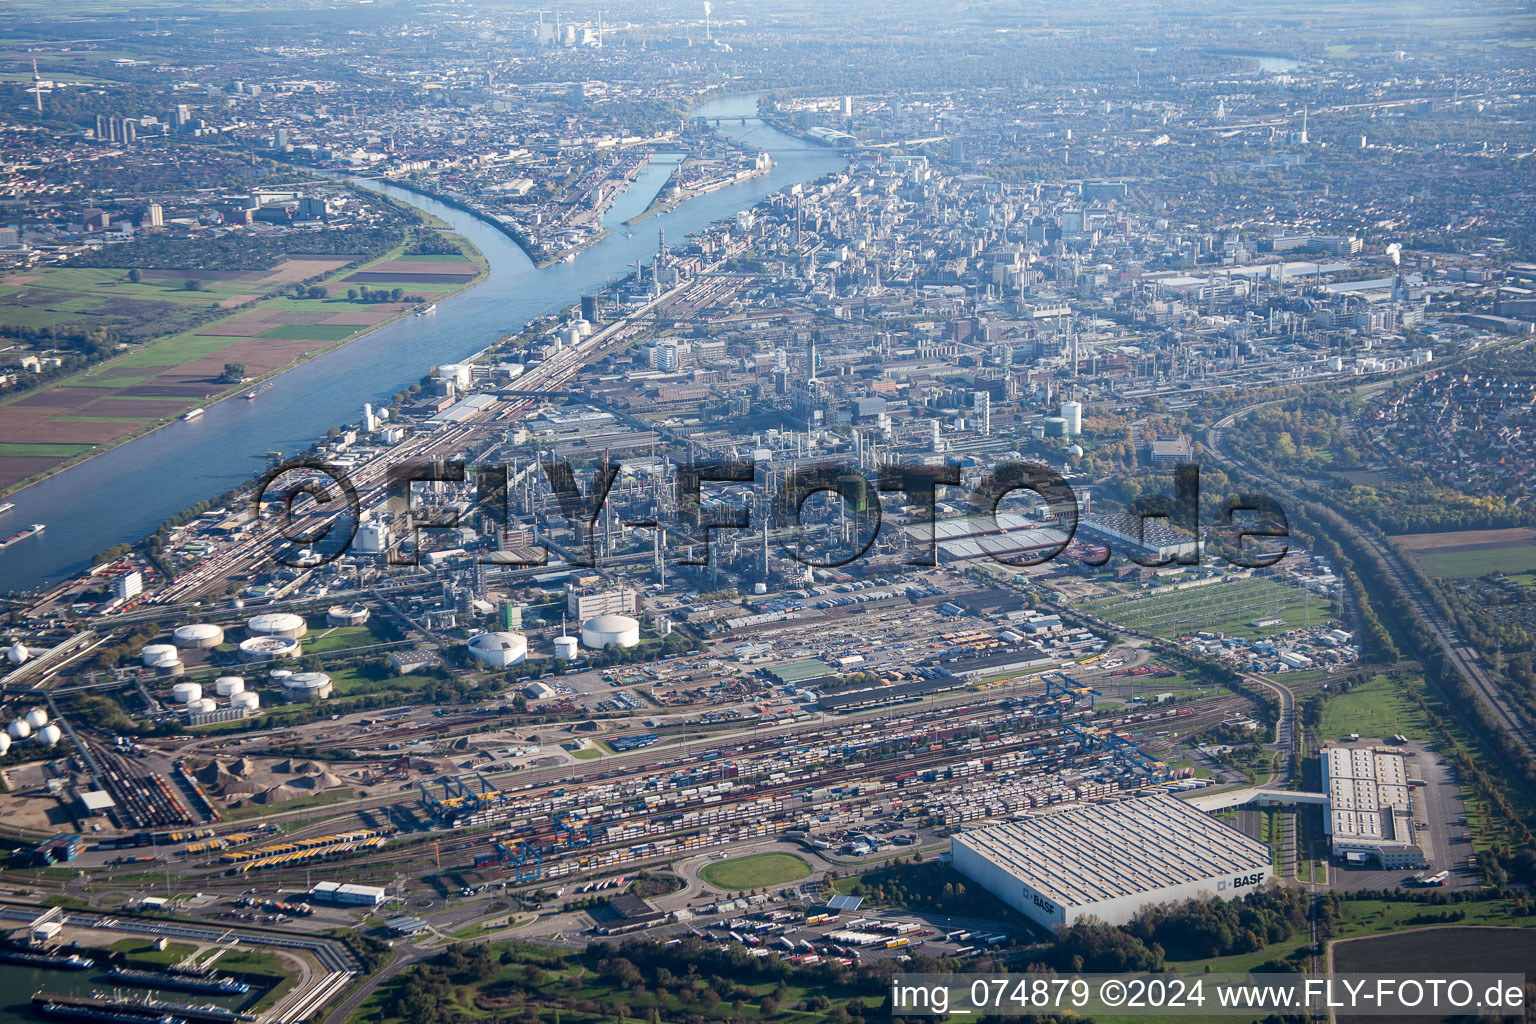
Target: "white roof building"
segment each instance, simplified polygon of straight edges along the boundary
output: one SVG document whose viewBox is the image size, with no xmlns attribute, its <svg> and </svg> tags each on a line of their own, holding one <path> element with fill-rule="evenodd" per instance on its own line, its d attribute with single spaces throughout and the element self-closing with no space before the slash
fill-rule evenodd
<svg viewBox="0 0 1536 1024">
<path fill-rule="evenodd" d="M 1059 811 L 1030 815 L 1016 822 L 964 832 L 952 840 L 953 867 L 1037 923 L 1052 929 L 1067 926 L 1088 915 L 1115 926 L 1125 924 L 1146 906 L 1192 898 L 1239 897 L 1263 887 L 1272 875 L 1270 847 L 1171 796 L 1160 796 L 1076 806 Z"/>
</svg>

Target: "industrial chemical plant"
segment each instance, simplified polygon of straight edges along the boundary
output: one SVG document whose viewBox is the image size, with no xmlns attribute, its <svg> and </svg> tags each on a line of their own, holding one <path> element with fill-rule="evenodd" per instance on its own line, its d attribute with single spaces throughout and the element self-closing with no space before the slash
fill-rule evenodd
<svg viewBox="0 0 1536 1024">
<path fill-rule="evenodd" d="M 1533 948 L 1536 560 L 1531 558 L 1536 265 L 1528 187 L 1531 14 L 1500 6 L 1392 14 L 1328 5 L 1183 16 L 1104 2 L 1070 10 L 710 5 L 526 12 L 491 2 L 316 4 L 121 13 L 16 0 L 0 13 L 13 52 L 0 53 L 0 149 L 11 157 L 0 263 L 0 512 L 18 520 L 0 544 L 1 977 L 38 1019 L 106 1024 L 439 1024 L 458 1021 L 868 1024 L 916 977 L 1137 972 L 1184 981 L 1232 971 L 1311 977 L 1427 964 L 1501 972 Z"/>
</svg>

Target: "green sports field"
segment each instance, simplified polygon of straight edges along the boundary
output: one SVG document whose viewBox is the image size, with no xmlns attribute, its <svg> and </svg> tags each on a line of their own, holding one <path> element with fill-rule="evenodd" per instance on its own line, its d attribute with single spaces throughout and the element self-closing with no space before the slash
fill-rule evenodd
<svg viewBox="0 0 1536 1024">
<path fill-rule="evenodd" d="M 729 891 L 743 891 L 788 883 L 808 876 L 812 869 L 802 858 L 790 853 L 762 853 L 709 864 L 700 871 L 701 880 L 716 888 Z"/>
</svg>

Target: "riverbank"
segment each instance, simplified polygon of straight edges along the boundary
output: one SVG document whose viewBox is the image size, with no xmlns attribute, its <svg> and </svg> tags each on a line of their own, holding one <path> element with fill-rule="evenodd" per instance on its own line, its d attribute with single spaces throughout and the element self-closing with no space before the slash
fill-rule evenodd
<svg viewBox="0 0 1536 1024">
<path fill-rule="evenodd" d="M 159 338 L 131 352 L 125 352 L 35 390 L 15 396 L 6 405 L 19 405 L 43 399 L 46 408 L 85 413 L 111 412 L 113 416 L 76 415 L 68 420 L 91 426 L 140 420 L 139 425 L 94 442 L 81 442 L 85 450 L 68 452 L 79 444 L 20 441 L 0 443 L 0 462 L 41 461 L 57 450 L 59 457 L 29 474 L 0 481 L 0 498 L 9 496 L 98 457 L 122 445 L 179 424 L 191 409 L 206 409 L 264 386 L 307 362 L 354 343 L 417 313 L 421 306 L 441 302 L 481 283 L 490 273 L 486 257 L 473 243 L 442 221 L 425 215 L 406 240 L 381 256 L 331 269 L 320 279 L 319 287 L 347 289 L 346 282 L 382 266 L 411 258 L 406 255 L 422 229 L 451 229 L 447 236 L 460 245 L 464 263 L 475 266 L 473 277 L 448 284 L 426 280 L 411 282 L 413 289 L 432 289 L 421 304 L 386 303 L 396 308 L 343 334 L 332 329 L 353 325 L 316 323 L 313 335 L 336 334 L 305 338 L 302 323 L 285 332 L 277 325 L 243 339 L 235 326 L 269 309 L 291 315 L 296 304 L 318 303 L 329 308 L 322 320 L 348 319 L 359 307 L 351 298 L 286 299 L 276 290 L 191 330 Z M 181 385 L 166 384 L 159 395 L 131 394 L 154 376 L 135 376 L 145 358 L 172 358 L 155 352 L 182 353 L 186 358 L 174 365 L 150 364 L 163 375 L 239 349 L 241 345 L 260 340 L 279 358 L 296 343 L 307 346 L 284 361 L 258 370 L 213 392 L 199 393 Z M 365 315 L 372 315 L 383 303 L 376 303 Z"/>
<path fill-rule="evenodd" d="M 686 202 L 725 188 L 758 178 L 769 173 L 772 167 L 759 167 L 729 178 L 716 179 L 703 186 L 681 190 L 664 200 L 660 191 L 648 207 L 639 214 L 625 221 L 625 226 L 634 226 L 654 216 L 666 213 Z M 678 164 L 678 171 L 684 165 Z"/>
<path fill-rule="evenodd" d="M 90 569 L 92 553 L 139 541 L 180 511 L 242 485 L 271 451 L 304 451 L 336 424 L 356 422 L 363 403 L 383 404 L 431 366 L 457 362 L 584 295 L 602 291 L 655 253 L 655 236 L 616 230 L 576 260 L 536 271 L 525 252 L 504 231 L 480 217 L 379 180 L 358 177 L 355 183 L 448 221 L 486 256 L 491 271 L 483 284 L 442 303 L 436 315 L 402 320 L 372 334 L 365 345 L 346 345 L 286 372 L 257 402 L 223 401 L 183 429 L 156 431 L 23 490 L 16 498 L 16 518 L 49 524 L 46 532 L 0 554 L 0 590 L 37 590 Z M 681 239 L 753 205 L 771 193 L 818 180 L 847 166 L 836 153 L 809 147 L 752 119 L 742 127 L 735 120 L 756 112 L 755 94 L 712 102 L 697 113 L 731 119 L 719 129 L 770 155 L 776 163 L 768 174 L 674 208 L 667 220 L 668 237 Z M 667 167 L 653 163 L 609 212 L 608 222 L 615 225 L 643 210 L 665 179 Z"/>
</svg>

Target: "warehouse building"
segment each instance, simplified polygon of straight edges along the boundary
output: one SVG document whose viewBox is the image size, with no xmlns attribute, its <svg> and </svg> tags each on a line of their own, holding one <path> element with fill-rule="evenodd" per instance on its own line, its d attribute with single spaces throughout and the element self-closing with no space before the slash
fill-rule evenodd
<svg viewBox="0 0 1536 1024">
<path fill-rule="evenodd" d="M 1324 820 L 1334 856 L 1355 863 L 1377 862 L 1384 869 L 1418 869 L 1428 864 L 1418 843 L 1411 801 L 1411 786 L 1402 755 L 1369 747 L 1324 749 L 1320 754 L 1321 776 L 1328 795 L 1328 812 Z"/>
<path fill-rule="evenodd" d="M 1168 795 L 1075 807 L 1027 817 L 1019 821 L 965 832 L 952 839 L 953 867 L 1034 922 L 1054 930 L 1090 916 L 1110 925 L 1124 925 L 1146 906 L 1194 898 L 1237 898 L 1262 888 L 1271 876 L 1271 852 L 1266 845 Z"/>
<path fill-rule="evenodd" d="M 1155 518 L 1145 518 L 1127 513 L 1085 513 L 1078 520 L 1078 531 L 1084 539 L 1110 546 L 1111 550 L 1133 555 L 1148 563 L 1160 563 L 1177 559 L 1196 559 L 1204 543 L 1190 534 L 1174 528 Z"/>
</svg>

